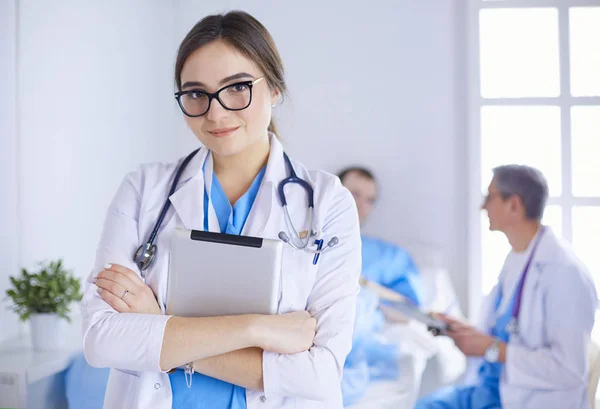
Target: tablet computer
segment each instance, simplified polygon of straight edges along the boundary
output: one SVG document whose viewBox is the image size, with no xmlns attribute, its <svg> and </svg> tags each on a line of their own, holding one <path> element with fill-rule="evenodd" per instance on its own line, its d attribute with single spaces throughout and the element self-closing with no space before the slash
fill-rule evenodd
<svg viewBox="0 0 600 409">
<path fill-rule="evenodd" d="M 422 311 L 415 305 L 408 301 L 401 301 L 381 300 L 380 307 L 382 310 L 389 309 L 389 311 L 393 311 L 398 312 L 408 318 L 414 319 L 426 325 L 429 331 L 436 335 L 445 335 L 450 328 L 448 324 Z"/>
<path fill-rule="evenodd" d="M 265 314 L 272 315 L 277 313 L 281 292 L 281 271 L 283 244 L 282 240 L 276 240 L 183 229 L 175 229 L 171 237 L 171 252 L 170 256 L 166 314 L 171 315 L 189 317 L 203 317 L 248 314 Z"/>
</svg>

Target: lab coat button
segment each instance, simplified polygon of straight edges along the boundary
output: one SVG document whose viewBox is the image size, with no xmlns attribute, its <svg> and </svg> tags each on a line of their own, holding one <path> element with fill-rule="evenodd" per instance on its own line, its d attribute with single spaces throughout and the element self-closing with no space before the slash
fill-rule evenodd
<svg viewBox="0 0 600 409">
<path fill-rule="evenodd" d="M 267 399 L 266 398 L 264 395 L 260 397 L 260 401 L 263 403 L 265 403 Z"/>
<path fill-rule="evenodd" d="M 155 383 L 154 388 L 157 390 L 161 388 L 161 384 L 159 383 Z"/>
</svg>

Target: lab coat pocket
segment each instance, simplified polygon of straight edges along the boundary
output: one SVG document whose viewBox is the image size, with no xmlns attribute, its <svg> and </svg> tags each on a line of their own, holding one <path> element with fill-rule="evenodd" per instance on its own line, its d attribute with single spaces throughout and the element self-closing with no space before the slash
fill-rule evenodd
<svg viewBox="0 0 600 409">
<path fill-rule="evenodd" d="M 140 379 L 138 373 L 134 371 L 128 371 L 113 369 L 110 374 L 107 386 L 106 399 L 104 403 L 103 409 L 135 408 L 137 404 L 140 384 Z"/>
<path fill-rule="evenodd" d="M 282 272 L 282 288 L 281 301 L 279 307 L 279 313 L 285 313 L 302 310 L 306 309 L 307 302 L 315 282 L 316 276 L 316 265 L 313 265 L 314 255 L 301 250 L 294 249 L 289 246 L 285 246 L 283 251 Z"/>
</svg>

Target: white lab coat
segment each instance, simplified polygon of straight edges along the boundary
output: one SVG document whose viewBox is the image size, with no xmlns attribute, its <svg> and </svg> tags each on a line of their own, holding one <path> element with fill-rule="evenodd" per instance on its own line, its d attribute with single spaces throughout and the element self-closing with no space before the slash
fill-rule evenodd
<svg viewBox="0 0 600 409">
<path fill-rule="evenodd" d="M 317 321 L 317 332 L 313 346 L 309 351 L 291 355 L 263 352 L 264 392 L 247 390 L 247 405 L 248 409 L 265 408 L 342 408 L 340 380 L 345 359 L 350 350 L 355 312 L 355 300 L 359 290 L 358 280 L 361 267 L 361 244 L 357 211 L 352 197 L 336 176 L 320 171 L 309 171 L 299 163 L 293 162 L 296 173 L 314 187 L 315 220 L 325 242 L 336 235 L 340 243 L 319 257 L 318 265 L 313 265 L 313 255 L 285 245 L 282 266 L 282 294 L 279 313 L 306 309 Z M 121 264 L 140 274 L 131 257 L 138 246 L 145 242 L 155 223 L 168 193 L 177 164 L 148 164 L 127 175 L 109 208 L 97 252 L 94 270 L 87 282 L 83 303 L 85 356 L 92 366 L 112 368 L 107 387 L 104 408 L 136 408 L 171 409 L 172 397 L 169 376 L 159 370 L 159 358 L 165 326 L 170 317 L 165 315 L 130 314 L 118 313 L 99 297 L 91 280 L 108 263 Z M 206 180 L 212 180 L 212 157 L 204 147 L 191 161 L 182 176 L 177 190 L 170 198 L 172 205 L 158 235 L 156 260 L 146 272 L 146 283 L 153 289 L 164 312 L 168 271 L 169 237 L 175 227 L 203 230 L 205 179 L 202 166 L 206 158 Z M 280 142 L 271 135 L 271 150 L 264 178 L 243 231 L 244 235 L 276 239 L 280 231 L 287 231 L 283 212 L 276 190 L 278 183 L 288 175 Z M 287 186 L 286 193 L 289 212 L 296 226 L 307 226 L 307 195 L 299 186 Z M 209 230 L 219 231 L 218 221 L 213 207 L 209 202 Z"/>
<path fill-rule="evenodd" d="M 588 376 L 588 352 L 597 304 L 597 295 L 593 281 L 587 269 L 574 254 L 569 245 L 557 237 L 547 226 L 535 254 L 524 285 L 518 324 L 519 328 L 518 335 L 511 335 L 507 348 L 506 361 L 500 382 L 500 392 L 503 409 L 543 408 L 548 409 L 589 409 L 587 392 Z M 482 315 L 478 326 L 480 330 L 487 331 L 495 322 L 494 304 L 501 284 L 497 284 L 485 300 L 482 309 Z M 471 359 L 467 383 L 475 379 L 481 359 Z"/>
</svg>

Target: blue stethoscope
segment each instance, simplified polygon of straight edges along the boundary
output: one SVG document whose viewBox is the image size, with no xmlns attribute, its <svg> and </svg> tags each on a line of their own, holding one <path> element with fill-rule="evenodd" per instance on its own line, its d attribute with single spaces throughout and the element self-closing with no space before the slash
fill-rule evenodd
<svg viewBox="0 0 600 409">
<path fill-rule="evenodd" d="M 520 310 L 521 302 L 522 295 L 525 281 L 538 245 L 545 230 L 545 226 L 542 226 L 532 250 L 522 273 L 518 286 L 516 294 L 516 298 L 513 307 L 510 320 L 505 329 L 512 335 L 518 334 L 518 318 Z"/>
<path fill-rule="evenodd" d="M 314 192 L 312 186 L 306 181 L 298 177 L 287 154 L 283 153 L 284 160 L 287 166 L 289 172 L 289 176 L 281 181 L 277 188 L 278 196 L 284 211 L 286 222 L 286 226 L 292 237 L 288 236 L 284 231 L 281 231 L 278 236 L 282 241 L 288 244 L 293 248 L 315 254 L 315 260 L 319 254 L 338 244 L 339 240 L 336 236 L 332 237 L 323 249 L 323 240 L 316 240 L 315 243 L 318 247 L 314 249 L 309 248 L 309 244 L 312 238 L 318 235 L 318 231 L 313 228 L 314 204 Z M 174 194 L 180 178 L 185 168 L 200 149 L 200 148 L 190 153 L 184 160 L 179 167 L 176 173 L 167 198 L 151 233 L 147 241 L 138 248 L 133 256 L 133 260 L 140 269 L 143 278 L 145 278 L 144 270 L 148 268 L 154 259 L 156 254 L 157 248 L 155 242 L 161 225 L 171 204 L 169 197 Z M 284 189 L 287 184 L 298 184 L 306 191 L 308 198 L 309 226 L 309 231 L 300 233 L 295 228 L 288 211 L 287 202 Z"/>
</svg>

